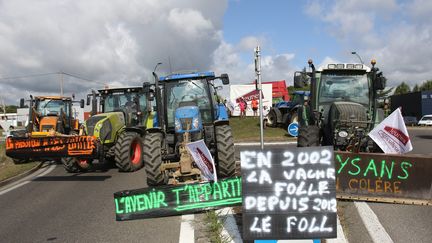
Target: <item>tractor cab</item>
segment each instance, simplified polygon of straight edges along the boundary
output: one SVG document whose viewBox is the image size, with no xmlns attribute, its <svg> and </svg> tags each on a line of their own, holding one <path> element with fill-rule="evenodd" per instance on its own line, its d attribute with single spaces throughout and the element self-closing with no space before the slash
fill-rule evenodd
<svg viewBox="0 0 432 243">
<path fill-rule="evenodd" d="M 213 82 L 216 78 L 213 72 L 198 72 L 200 73 L 179 74 L 175 74 L 159 78 L 159 81 L 162 86 L 163 98 L 163 106 L 166 107 L 165 118 L 165 124 L 168 134 L 178 134 L 177 140 L 181 140 L 181 134 L 188 132 L 192 134 L 193 138 L 200 139 L 203 135 L 203 129 L 207 127 L 212 127 L 215 121 L 227 121 L 228 117 L 224 106 L 218 102 L 216 88 Z M 222 79 L 228 82 L 228 76 Z"/>
<path fill-rule="evenodd" d="M 311 60 L 308 62 L 313 71 L 309 73 L 311 82 L 311 100 L 308 106 L 304 106 L 299 115 L 301 118 L 301 124 L 308 126 L 315 126 L 315 128 L 305 127 L 311 131 L 318 130 L 312 135 L 308 134 L 308 137 L 320 137 L 312 139 L 302 139 L 307 136 L 299 135 L 300 139 L 299 146 L 310 146 L 310 141 L 314 140 L 312 144 L 332 145 L 339 150 L 346 150 L 356 144 L 357 148 L 363 151 L 371 151 L 374 146 L 371 141 L 366 138 L 367 133 L 373 129 L 375 125 L 383 120 L 383 113 L 377 107 L 377 91 L 384 89 L 386 79 L 382 75 L 375 66 L 375 61 L 371 61 L 372 69 L 364 64 L 354 63 L 343 63 L 329 64 L 316 70 Z"/>
<path fill-rule="evenodd" d="M 31 95 L 30 104 L 29 119 L 28 132 L 33 136 L 45 136 L 49 134 L 53 135 L 54 133 L 69 134 L 73 131 L 77 131 L 79 128 L 79 121 L 74 118 L 72 107 L 74 102 L 71 97 L 49 96 L 40 96 L 32 97 Z M 80 100 L 80 105 L 82 109 L 84 106 L 84 100 Z M 24 107 L 24 99 L 21 99 L 20 107 Z"/>
<path fill-rule="evenodd" d="M 142 87 L 130 87 L 128 88 L 120 88 L 102 89 L 87 95 L 87 105 L 92 104 L 92 116 L 85 122 L 86 131 L 88 135 L 93 135 L 99 138 L 103 144 L 116 143 L 116 135 L 114 133 L 125 127 L 135 127 L 144 126 L 147 113 L 147 97 L 144 93 Z"/>
</svg>

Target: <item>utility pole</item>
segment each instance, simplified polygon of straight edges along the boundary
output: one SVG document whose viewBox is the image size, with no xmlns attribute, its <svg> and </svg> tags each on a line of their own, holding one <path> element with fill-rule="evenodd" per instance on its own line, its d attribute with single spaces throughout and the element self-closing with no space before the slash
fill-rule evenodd
<svg viewBox="0 0 432 243">
<path fill-rule="evenodd" d="M 262 96 L 262 92 L 261 73 L 261 61 L 260 46 L 257 46 L 254 51 L 255 53 L 255 70 L 256 78 L 258 82 L 258 85 L 259 101 L 260 129 L 260 139 L 261 149 L 264 149 L 263 132 L 263 113 Z"/>
<path fill-rule="evenodd" d="M 63 80 L 64 82 L 63 77 L 63 72 L 58 73 L 60 74 L 61 83 L 60 87 L 61 91 L 60 89 L 61 93 L 60 91 L 62 97 L 63 95 Z"/>
</svg>

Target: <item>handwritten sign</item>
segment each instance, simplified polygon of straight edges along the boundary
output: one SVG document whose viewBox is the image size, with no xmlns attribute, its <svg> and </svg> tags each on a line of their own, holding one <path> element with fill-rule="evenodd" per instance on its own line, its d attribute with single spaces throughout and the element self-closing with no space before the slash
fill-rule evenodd
<svg viewBox="0 0 432 243">
<path fill-rule="evenodd" d="M 242 200 L 241 193 L 241 177 L 235 177 L 233 178 L 224 179 L 213 183 L 201 183 L 165 186 L 122 191 L 114 193 L 114 197 L 116 220 L 120 221 L 127 220 L 147 218 L 171 216 L 199 212 L 204 210 L 213 209 L 220 207 L 232 206 L 241 204 Z"/>
<path fill-rule="evenodd" d="M 345 198 L 356 198 L 375 201 L 380 198 L 388 198 L 392 201 L 399 198 L 404 199 L 431 200 L 432 170 L 432 164 L 428 156 L 403 155 L 375 154 L 339 152 L 335 152 L 335 164 L 337 171 L 337 179 L 336 188 L 338 193 L 338 197 Z"/>
<path fill-rule="evenodd" d="M 79 156 L 90 157 L 96 155 L 96 137 L 90 136 L 60 136 L 56 137 L 25 138 L 17 137 L 8 137 L 6 141 L 6 155 L 13 158 L 45 157 L 54 158 Z"/>
<path fill-rule="evenodd" d="M 296 148 L 288 150 L 280 149 L 254 150 L 241 150 L 241 162 L 243 197 L 243 235 L 245 240 L 266 239 L 303 239 L 336 238 L 336 205 L 335 172 L 332 147 L 311 147 L 307 148 Z"/>
</svg>

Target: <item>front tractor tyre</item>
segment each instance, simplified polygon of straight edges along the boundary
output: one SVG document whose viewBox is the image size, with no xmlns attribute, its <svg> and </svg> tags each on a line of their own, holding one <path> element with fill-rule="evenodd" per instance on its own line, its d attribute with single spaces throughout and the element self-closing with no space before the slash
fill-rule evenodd
<svg viewBox="0 0 432 243">
<path fill-rule="evenodd" d="M 299 126 L 298 131 L 297 147 L 303 147 L 318 146 L 320 145 L 320 141 L 319 134 L 320 130 L 318 126 L 314 125 L 311 125 L 307 126 Z"/>
<path fill-rule="evenodd" d="M 215 131 L 216 135 L 217 147 L 217 160 L 218 158 L 217 169 L 218 175 L 220 178 L 224 178 L 231 177 L 235 176 L 236 165 L 235 164 L 235 152 L 233 139 L 231 129 L 231 127 L 227 125 L 223 125 L 219 126 L 216 126 Z"/>
<path fill-rule="evenodd" d="M 161 151 L 162 147 L 162 134 L 156 133 L 149 133 L 145 135 L 144 146 L 144 158 L 145 164 L 144 166 L 146 171 L 147 177 L 147 182 L 148 186 L 157 186 L 167 184 L 168 180 L 167 181 L 168 177 L 161 171 L 162 159 Z"/>
<path fill-rule="evenodd" d="M 63 157 L 65 158 L 61 158 L 61 161 L 65 170 L 70 173 L 87 172 L 85 171 L 91 170 L 91 163 L 90 159 L 80 159 L 73 157 Z"/>
<path fill-rule="evenodd" d="M 143 165 L 143 157 L 142 153 L 143 149 L 143 145 L 141 136 L 137 133 L 133 132 L 124 132 L 120 134 L 114 149 L 115 153 L 115 163 L 119 170 L 123 172 L 132 172 L 140 169 Z"/>
</svg>

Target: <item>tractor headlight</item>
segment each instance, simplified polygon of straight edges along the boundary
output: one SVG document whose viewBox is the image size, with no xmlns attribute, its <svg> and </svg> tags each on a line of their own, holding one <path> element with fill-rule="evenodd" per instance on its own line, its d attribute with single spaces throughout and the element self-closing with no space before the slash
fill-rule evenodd
<svg viewBox="0 0 432 243">
<path fill-rule="evenodd" d="M 193 129 L 198 129 L 199 127 L 199 121 L 198 117 L 195 117 L 193 120 L 192 125 Z"/>
<path fill-rule="evenodd" d="M 174 123 L 175 127 L 176 132 L 177 131 L 181 130 L 181 123 L 179 119 L 177 118 L 175 118 L 175 125 Z"/>
<path fill-rule="evenodd" d="M 338 136 L 342 138 L 346 138 L 348 135 L 349 134 L 345 131 L 340 131 L 339 133 L 338 131 Z"/>
</svg>

